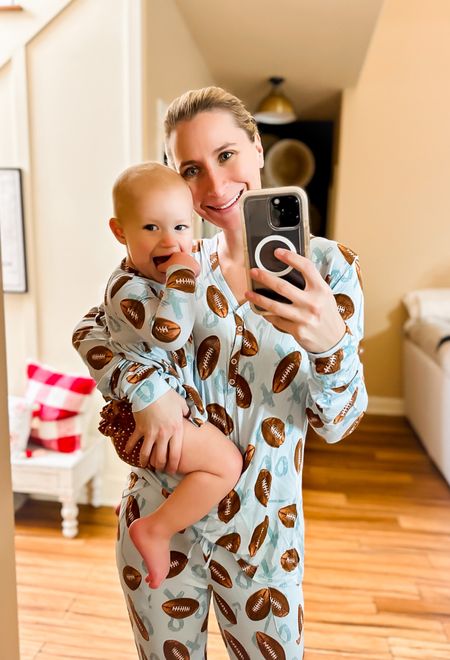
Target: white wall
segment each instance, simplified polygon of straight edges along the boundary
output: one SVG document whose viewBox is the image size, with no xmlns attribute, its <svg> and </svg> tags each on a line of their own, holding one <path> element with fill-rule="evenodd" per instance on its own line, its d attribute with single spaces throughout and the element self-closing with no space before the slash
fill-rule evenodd
<svg viewBox="0 0 450 660">
<path fill-rule="evenodd" d="M 167 102 L 186 89 L 212 83 L 206 64 L 197 50 L 172 0 L 108 0 L 74 0 L 51 23 L 14 56 L 12 63 L 0 68 L 0 147 L 0 166 L 17 166 L 23 169 L 26 192 L 25 207 L 29 294 L 5 294 L 9 389 L 14 395 L 24 391 L 26 358 L 36 358 L 59 369 L 80 372 L 86 371 L 70 343 L 72 328 L 87 309 L 101 301 L 106 278 L 122 256 L 122 248 L 115 241 L 106 224 L 111 212 L 110 194 L 112 183 L 119 172 L 134 159 L 159 157 L 160 130 L 157 125 L 157 108 L 159 100 Z M 120 496 L 127 467 L 118 460 L 108 442 L 102 500 L 114 504 Z M 98 410 L 104 404 L 98 394 L 90 410 L 89 434 L 97 434 Z"/>
<path fill-rule="evenodd" d="M 365 285 L 366 311 L 365 370 L 369 393 L 381 405 L 401 412 L 402 382 L 400 353 L 404 312 L 400 299 L 408 291 L 419 287 L 450 287 L 450 199 L 449 195 L 450 149 L 450 92 L 448 66 L 450 59 L 450 3 L 446 0 L 388 0 L 383 8 L 359 83 L 355 88 L 344 92 L 336 208 L 335 236 L 360 254 Z"/>
<path fill-rule="evenodd" d="M 23 9 L 23 11 L 12 11 L 2 12 L 0 23 L 0 67 L 11 57 L 17 47 L 21 47 L 42 28 L 67 5 L 73 0 L 70 0 L 31 0 L 20 0 L 18 3 Z"/>
<path fill-rule="evenodd" d="M 144 103 L 146 109 L 144 127 L 145 155 L 150 159 L 157 159 L 161 151 L 159 140 L 161 133 L 158 129 L 157 100 L 160 99 L 166 104 L 187 90 L 215 84 L 206 62 L 177 8 L 174 0 L 151 0 L 145 4 L 144 23 L 145 27 L 144 50 Z"/>
</svg>

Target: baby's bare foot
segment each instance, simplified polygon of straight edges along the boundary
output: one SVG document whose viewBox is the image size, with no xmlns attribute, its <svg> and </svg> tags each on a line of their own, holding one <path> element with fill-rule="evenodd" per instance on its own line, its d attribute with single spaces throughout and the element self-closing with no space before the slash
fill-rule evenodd
<svg viewBox="0 0 450 660">
<path fill-rule="evenodd" d="M 143 558 L 149 573 L 145 579 L 150 588 L 157 589 L 170 571 L 170 551 L 169 547 L 170 537 L 165 536 L 157 531 L 152 525 L 150 520 L 146 518 L 139 518 L 132 522 L 129 528 L 130 537 Z"/>
</svg>

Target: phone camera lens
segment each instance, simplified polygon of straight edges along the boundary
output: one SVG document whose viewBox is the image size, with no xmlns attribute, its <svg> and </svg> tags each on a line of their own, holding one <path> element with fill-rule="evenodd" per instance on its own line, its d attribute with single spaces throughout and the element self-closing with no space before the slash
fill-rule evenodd
<svg viewBox="0 0 450 660">
<path fill-rule="evenodd" d="M 300 218 L 300 207 L 298 198 L 294 195 L 290 195 L 286 195 L 278 196 L 271 199 L 271 222 L 274 227 L 295 227 L 299 224 Z"/>
</svg>

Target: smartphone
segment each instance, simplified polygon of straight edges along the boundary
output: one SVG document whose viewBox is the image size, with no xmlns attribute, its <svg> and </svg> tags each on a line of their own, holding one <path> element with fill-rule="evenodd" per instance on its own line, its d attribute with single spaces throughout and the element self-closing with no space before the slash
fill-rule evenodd
<svg viewBox="0 0 450 660">
<path fill-rule="evenodd" d="M 273 252 L 278 248 L 288 249 L 309 258 L 309 234 L 308 201 L 304 190 L 295 186 L 269 188 L 244 192 L 240 200 L 240 205 L 244 243 L 244 251 L 249 289 L 274 300 L 287 303 L 292 302 L 270 289 L 266 288 L 250 279 L 249 268 L 257 267 L 285 280 L 295 286 L 303 289 L 305 285 L 304 279 L 301 273 L 276 258 Z M 262 315 L 269 314 L 265 310 L 251 303 L 252 310 Z"/>
</svg>

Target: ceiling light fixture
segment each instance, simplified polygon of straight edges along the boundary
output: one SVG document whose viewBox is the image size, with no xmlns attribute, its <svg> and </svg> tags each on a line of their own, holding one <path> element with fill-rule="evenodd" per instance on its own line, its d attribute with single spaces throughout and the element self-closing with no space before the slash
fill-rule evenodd
<svg viewBox="0 0 450 660">
<path fill-rule="evenodd" d="M 284 81 L 284 77 L 273 76 L 268 81 L 273 86 L 268 95 L 261 101 L 254 116 L 256 121 L 269 124 L 285 124 L 295 121 L 297 117 L 292 102 L 279 90 L 280 86 Z"/>
</svg>

